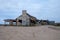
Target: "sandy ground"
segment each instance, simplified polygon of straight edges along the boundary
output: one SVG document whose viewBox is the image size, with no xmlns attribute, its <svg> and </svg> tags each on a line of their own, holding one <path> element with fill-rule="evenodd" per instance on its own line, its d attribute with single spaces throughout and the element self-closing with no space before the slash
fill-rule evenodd
<svg viewBox="0 0 60 40">
<path fill-rule="evenodd" d="M 54 27 L 50 25 L 44 25 L 46 26 L 42 26 L 32 27 L 15 27 L 9 26 L 3 27 L 5 26 L 0 26 L 0 40 L 60 40 L 60 30 L 57 30 L 49 28 L 47 27 Z"/>
</svg>

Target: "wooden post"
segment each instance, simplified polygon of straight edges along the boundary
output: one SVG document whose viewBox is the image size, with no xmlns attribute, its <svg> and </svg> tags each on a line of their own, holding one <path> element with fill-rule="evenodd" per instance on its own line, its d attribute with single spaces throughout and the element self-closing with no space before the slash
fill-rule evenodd
<svg viewBox="0 0 60 40">
<path fill-rule="evenodd" d="M 18 18 L 16 21 L 16 25 L 18 26 Z"/>
</svg>

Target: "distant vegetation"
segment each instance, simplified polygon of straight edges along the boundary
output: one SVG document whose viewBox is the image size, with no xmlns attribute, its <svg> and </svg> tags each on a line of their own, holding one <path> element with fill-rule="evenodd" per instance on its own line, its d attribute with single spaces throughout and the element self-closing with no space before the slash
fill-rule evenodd
<svg viewBox="0 0 60 40">
<path fill-rule="evenodd" d="M 60 26 L 60 23 L 55 23 L 54 25 L 56 26 Z"/>
</svg>

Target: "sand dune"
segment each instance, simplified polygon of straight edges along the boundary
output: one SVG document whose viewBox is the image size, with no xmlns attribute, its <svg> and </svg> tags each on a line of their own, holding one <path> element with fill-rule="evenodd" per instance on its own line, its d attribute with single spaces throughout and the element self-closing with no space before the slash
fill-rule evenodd
<svg viewBox="0 0 60 40">
<path fill-rule="evenodd" d="M 54 27 L 50 25 L 43 25 L 45 26 L 41 26 L 31 27 L 19 27 L 7 26 L 3 27 L 5 26 L 0 26 L 0 40 L 60 40 L 60 30 L 57 30 L 49 28 L 47 27 Z"/>
</svg>

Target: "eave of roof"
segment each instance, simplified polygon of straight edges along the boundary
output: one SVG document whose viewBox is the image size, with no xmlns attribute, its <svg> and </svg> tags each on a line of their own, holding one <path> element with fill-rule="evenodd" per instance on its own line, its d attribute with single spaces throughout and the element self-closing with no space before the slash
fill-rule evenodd
<svg viewBox="0 0 60 40">
<path fill-rule="evenodd" d="M 6 22 L 15 21 L 17 20 L 13 19 L 5 19 L 4 21 Z"/>
</svg>

